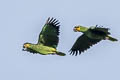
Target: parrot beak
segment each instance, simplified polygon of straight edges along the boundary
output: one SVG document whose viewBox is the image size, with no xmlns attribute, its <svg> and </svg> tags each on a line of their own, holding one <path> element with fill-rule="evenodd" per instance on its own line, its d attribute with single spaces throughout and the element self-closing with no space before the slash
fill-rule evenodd
<svg viewBox="0 0 120 80">
<path fill-rule="evenodd" d="M 77 32 L 75 27 L 73 30 L 75 32 Z"/>
<path fill-rule="evenodd" d="M 27 44 L 23 44 L 23 48 L 22 51 L 26 51 L 27 50 L 26 45 Z"/>
<path fill-rule="evenodd" d="M 22 51 L 26 51 L 27 50 L 23 44 L 23 48 Z"/>
<path fill-rule="evenodd" d="M 80 27 L 76 27 L 78 26 L 74 27 L 73 31 L 75 32 L 79 32 L 80 31 Z"/>
<path fill-rule="evenodd" d="M 22 51 L 26 51 L 24 47 L 22 50 Z"/>
</svg>

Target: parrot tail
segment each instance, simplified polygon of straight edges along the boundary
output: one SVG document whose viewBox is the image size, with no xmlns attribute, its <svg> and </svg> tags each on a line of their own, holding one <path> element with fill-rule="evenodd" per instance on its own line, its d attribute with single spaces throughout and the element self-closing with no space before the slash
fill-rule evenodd
<svg viewBox="0 0 120 80">
<path fill-rule="evenodd" d="M 65 56 L 67 54 L 60 52 L 56 52 L 57 55 L 61 56 Z"/>
<path fill-rule="evenodd" d="M 107 36 L 106 39 L 112 41 L 118 41 L 118 40 L 110 36 Z"/>
</svg>

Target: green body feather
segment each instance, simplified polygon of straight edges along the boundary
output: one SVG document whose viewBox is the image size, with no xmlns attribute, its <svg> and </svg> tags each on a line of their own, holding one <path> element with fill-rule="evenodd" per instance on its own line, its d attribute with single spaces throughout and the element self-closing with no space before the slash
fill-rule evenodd
<svg viewBox="0 0 120 80">
<path fill-rule="evenodd" d="M 31 44 L 29 48 L 29 49 L 33 49 L 32 50 L 37 52 L 37 53 L 45 55 L 49 54 L 53 54 L 56 53 L 56 49 L 51 47 L 45 46 L 41 44 Z"/>
<path fill-rule="evenodd" d="M 30 48 L 29 46 L 28 51 L 30 50 L 30 52 L 35 53 L 33 52 L 38 53 L 42 55 L 45 55 L 54 54 L 52 55 L 56 54 L 60 56 L 64 56 L 67 55 L 63 53 L 56 50 L 56 48 L 51 47 L 43 45 L 44 44 L 30 44 Z"/>
</svg>

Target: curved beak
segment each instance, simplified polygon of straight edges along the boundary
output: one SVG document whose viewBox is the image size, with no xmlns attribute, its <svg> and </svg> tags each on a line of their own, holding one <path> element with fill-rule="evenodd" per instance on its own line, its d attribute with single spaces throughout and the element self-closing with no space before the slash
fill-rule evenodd
<svg viewBox="0 0 120 80">
<path fill-rule="evenodd" d="M 23 45 L 23 47 L 22 51 L 26 51 L 25 45 Z"/>
<path fill-rule="evenodd" d="M 77 27 L 74 27 L 73 30 L 74 32 L 78 32 L 78 31 Z"/>
<path fill-rule="evenodd" d="M 75 26 L 73 29 L 74 32 L 77 32 L 77 30 Z"/>
</svg>

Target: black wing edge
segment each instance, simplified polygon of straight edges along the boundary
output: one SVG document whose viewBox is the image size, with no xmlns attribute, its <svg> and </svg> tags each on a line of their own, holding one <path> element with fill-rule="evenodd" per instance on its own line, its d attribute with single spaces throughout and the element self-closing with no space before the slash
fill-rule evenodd
<svg viewBox="0 0 120 80">
<path fill-rule="evenodd" d="M 83 52 L 85 51 L 94 45 L 98 43 L 96 43 L 94 44 L 89 46 L 84 50 L 76 49 L 72 49 L 71 47 L 70 51 L 69 49 L 70 55 L 74 56 L 81 55 L 81 53 L 85 53 Z"/>
<path fill-rule="evenodd" d="M 60 31 L 59 33 L 60 22 L 54 18 L 53 17 L 51 18 L 49 17 L 46 22 L 46 25 L 50 25 L 54 27 L 56 30 L 57 31 L 57 35 L 59 35 Z"/>
<path fill-rule="evenodd" d="M 106 27 L 96 25 L 94 29 L 88 29 L 90 30 L 97 34 L 100 34 L 107 35 L 105 34 L 110 35 L 110 32 L 107 31 L 111 29 L 109 28 L 104 28 Z"/>
<path fill-rule="evenodd" d="M 79 55 L 83 52 L 85 52 L 78 49 L 74 49 L 73 47 L 75 46 L 73 44 L 72 48 L 67 52 L 70 52 L 70 55 L 75 56 L 77 56 L 79 53 Z"/>
<path fill-rule="evenodd" d="M 111 29 L 109 28 L 108 28 L 101 26 L 96 25 L 95 28 L 102 28 L 108 31 L 109 30 Z"/>
<path fill-rule="evenodd" d="M 70 55 L 75 56 L 73 55 L 77 56 L 79 53 L 79 55 L 86 50 L 82 51 L 75 49 L 71 49 L 67 52 L 70 52 Z"/>
<path fill-rule="evenodd" d="M 75 56 L 80 55 L 82 54 L 80 53 L 84 53 L 82 52 L 87 51 L 87 49 L 88 49 L 94 45 L 101 41 L 102 40 L 96 40 L 94 43 L 91 39 L 90 42 L 92 42 L 88 44 L 90 45 L 86 47 L 86 49 L 82 49 L 84 48 L 80 49 L 81 48 L 76 49 L 73 48 L 74 46 L 67 52 L 70 52 L 70 55 L 74 56 L 75 54 Z"/>
</svg>

